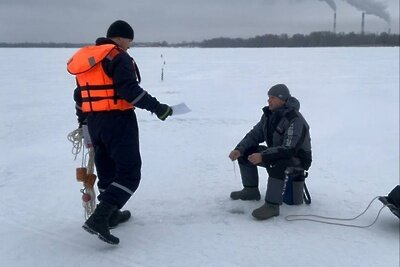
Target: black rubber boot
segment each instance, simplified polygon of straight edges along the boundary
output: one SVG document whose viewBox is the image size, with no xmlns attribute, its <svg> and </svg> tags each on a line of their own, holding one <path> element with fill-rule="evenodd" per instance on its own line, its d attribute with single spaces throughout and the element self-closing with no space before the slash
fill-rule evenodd
<svg viewBox="0 0 400 267">
<path fill-rule="evenodd" d="M 119 243 L 119 239 L 111 234 L 109 229 L 109 225 L 108 221 L 113 213 L 117 210 L 117 207 L 112 205 L 105 202 L 100 202 L 97 206 L 94 212 L 83 225 L 83 229 L 90 233 L 98 236 L 101 240 L 110 244 L 116 245 Z"/>
<path fill-rule="evenodd" d="M 258 200 L 256 201 L 260 200 L 261 197 L 259 189 L 256 187 L 244 187 L 242 190 L 238 191 L 232 191 L 230 195 L 231 199 L 236 200 Z"/>
<path fill-rule="evenodd" d="M 129 210 L 125 210 L 123 211 L 116 209 L 118 210 L 115 210 L 109 219 L 109 228 L 112 229 L 116 227 L 120 224 L 125 222 L 129 220 L 131 216 L 131 214 Z"/>
<path fill-rule="evenodd" d="M 266 201 L 266 203 L 257 209 L 253 210 L 252 215 L 255 218 L 259 220 L 266 220 L 273 217 L 278 216 L 280 212 L 279 205 L 267 203 Z"/>
</svg>

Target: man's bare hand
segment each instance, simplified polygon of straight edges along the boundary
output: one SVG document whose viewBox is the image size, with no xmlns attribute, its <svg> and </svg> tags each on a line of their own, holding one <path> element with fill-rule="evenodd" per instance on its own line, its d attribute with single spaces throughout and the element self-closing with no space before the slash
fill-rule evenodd
<svg viewBox="0 0 400 267">
<path fill-rule="evenodd" d="M 262 157 L 261 153 L 255 153 L 251 154 L 248 158 L 248 159 L 252 164 L 257 165 L 261 163 L 262 161 Z"/>
<path fill-rule="evenodd" d="M 234 161 L 238 159 L 241 155 L 241 154 L 239 150 L 234 150 L 230 152 L 229 157 L 232 161 Z"/>
</svg>

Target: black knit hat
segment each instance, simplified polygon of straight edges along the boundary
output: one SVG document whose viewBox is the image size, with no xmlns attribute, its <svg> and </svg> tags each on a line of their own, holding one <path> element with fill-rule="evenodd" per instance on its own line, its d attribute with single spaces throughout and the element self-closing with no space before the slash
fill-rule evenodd
<svg viewBox="0 0 400 267">
<path fill-rule="evenodd" d="M 131 26 L 126 22 L 121 20 L 117 20 L 111 24 L 107 31 L 107 35 L 106 36 L 107 38 L 120 37 L 129 39 L 133 40 L 134 36 L 134 32 Z"/>
<path fill-rule="evenodd" d="M 273 86 L 269 89 L 268 94 L 269 96 L 273 96 L 277 97 L 283 101 L 286 101 L 291 95 L 289 90 L 287 86 L 283 84 L 278 84 Z"/>
</svg>

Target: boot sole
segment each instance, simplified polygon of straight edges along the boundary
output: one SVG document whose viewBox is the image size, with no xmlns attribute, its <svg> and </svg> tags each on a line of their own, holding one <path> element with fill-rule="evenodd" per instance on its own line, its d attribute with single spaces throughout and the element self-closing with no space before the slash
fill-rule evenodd
<svg viewBox="0 0 400 267">
<path fill-rule="evenodd" d="M 233 198 L 231 197 L 232 200 L 236 200 L 251 201 L 258 201 L 262 198 L 261 197 L 249 199 L 237 198 Z"/>
<path fill-rule="evenodd" d="M 278 213 L 273 215 L 269 217 L 263 217 L 257 216 L 254 212 L 253 210 L 252 214 L 253 218 L 255 218 L 257 220 L 261 221 L 270 219 L 274 217 L 278 217 L 280 214 Z"/>
<path fill-rule="evenodd" d="M 262 221 L 270 219 L 276 217 L 280 216 L 278 215 L 274 215 L 270 217 L 264 218 L 266 217 L 260 217 L 256 216 L 253 214 L 252 213 L 253 218 L 259 221 Z"/>
<path fill-rule="evenodd" d="M 109 229 L 114 229 L 121 224 L 125 223 L 129 221 L 131 217 L 129 217 L 129 218 L 123 221 L 122 221 L 119 223 L 115 225 L 109 225 Z"/>
<path fill-rule="evenodd" d="M 89 227 L 86 223 L 81 227 L 90 234 L 97 235 L 98 238 L 104 242 L 109 243 L 107 244 L 117 245 L 119 244 L 119 240 L 118 242 L 114 242 L 106 238 L 98 232 Z"/>
</svg>

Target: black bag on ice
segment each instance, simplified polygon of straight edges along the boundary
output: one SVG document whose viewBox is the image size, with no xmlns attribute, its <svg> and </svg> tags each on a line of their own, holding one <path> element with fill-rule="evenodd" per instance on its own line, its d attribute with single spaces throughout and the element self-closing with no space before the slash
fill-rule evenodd
<svg viewBox="0 0 400 267">
<path fill-rule="evenodd" d="M 392 189 L 392 191 L 387 195 L 389 196 L 383 196 L 379 197 L 379 200 L 386 206 L 390 209 L 392 213 L 398 217 L 400 220 L 400 185 L 397 185 L 396 187 Z"/>
</svg>

